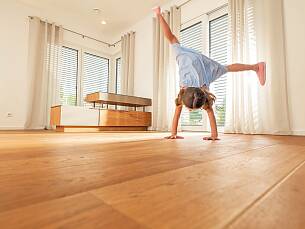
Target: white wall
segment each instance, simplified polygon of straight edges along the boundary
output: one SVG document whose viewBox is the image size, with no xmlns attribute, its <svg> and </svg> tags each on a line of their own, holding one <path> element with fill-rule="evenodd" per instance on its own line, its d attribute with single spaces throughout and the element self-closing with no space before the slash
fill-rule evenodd
<svg viewBox="0 0 305 229">
<path fill-rule="evenodd" d="M 300 134 L 305 135 L 305 73 L 304 69 L 305 65 L 305 25 L 304 27 L 305 19 L 305 0 L 284 0 L 284 21 L 285 25 L 286 47 L 286 52 L 287 70 L 289 103 L 291 123 L 291 127 L 295 134 Z"/>
<path fill-rule="evenodd" d="M 128 31 L 136 31 L 135 46 L 135 62 L 134 91 L 134 95 L 143 97 L 152 98 L 153 90 L 153 30 L 152 28 L 153 24 L 152 15 L 150 15 L 145 18 L 129 29 Z"/>
<path fill-rule="evenodd" d="M 1 30 L 0 43 L 0 119 L 0 127 L 4 128 L 9 127 L 14 128 L 22 128 L 25 120 L 26 105 L 27 101 L 26 96 L 27 83 L 25 74 L 26 70 L 27 51 L 26 47 L 28 42 L 27 37 L 28 31 L 26 14 L 32 14 L 32 11 L 26 8 L 18 6 L 12 3 L 5 2 L 1 2 L 0 13 L 0 26 Z M 5 117 L 7 112 L 11 112 L 15 116 L 11 118 Z M 28 12 L 22 14 L 20 12 Z"/>
<path fill-rule="evenodd" d="M 67 28 L 77 31 L 96 38 L 104 40 L 109 38 L 102 37 L 98 30 L 82 19 L 78 19 L 77 15 L 72 15 L 68 12 L 64 12 L 51 10 L 46 11 L 21 4 L 14 0 L 0 0 L 0 26 L 1 30 L 0 43 L 0 129 L 23 129 L 26 117 L 28 97 L 28 90 L 27 67 L 29 21 L 28 16 L 37 16 L 62 25 Z M 64 38 L 65 42 L 83 47 L 112 55 L 114 51 L 98 43 L 67 32 L 64 32 Z M 12 113 L 13 117 L 8 118 L 7 115 L 8 112 Z"/>
</svg>

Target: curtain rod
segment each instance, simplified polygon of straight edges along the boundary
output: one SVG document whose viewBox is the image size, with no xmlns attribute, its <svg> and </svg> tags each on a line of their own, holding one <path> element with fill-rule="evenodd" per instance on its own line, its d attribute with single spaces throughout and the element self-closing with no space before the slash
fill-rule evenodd
<svg viewBox="0 0 305 229">
<path fill-rule="evenodd" d="M 177 6 L 177 10 L 178 9 L 184 6 L 185 5 L 186 5 L 193 0 L 189 0 Z"/>
<path fill-rule="evenodd" d="M 212 10 L 201 14 L 187 21 L 180 25 L 188 24 L 187 23 L 189 22 L 201 17 L 201 16 L 205 15 L 209 15 L 217 11 L 225 8 L 228 7 L 228 3 L 227 3 L 225 4 L 224 4 Z M 190 2 L 192 0 L 190 0 L 187 2 L 186 3 Z"/>
<path fill-rule="evenodd" d="M 118 40 L 118 41 L 112 44 L 115 48 L 115 44 L 116 45 L 122 41 L 120 40 Z M 130 33 L 135 34 L 136 32 L 135 31 L 131 31 Z"/>
<path fill-rule="evenodd" d="M 75 31 L 65 28 L 63 28 L 63 30 L 76 34 L 83 37 L 83 38 L 87 38 L 103 44 L 106 45 L 108 45 L 108 47 L 114 47 L 119 43 L 122 41 L 120 40 L 112 44 L 109 43 L 95 38 L 91 37 Z M 31 19 L 35 18 L 32 16 L 31 16 L 27 16 Z M 40 21 L 45 22 L 47 22 L 41 19 L 40 20 Z"/>
</svg>

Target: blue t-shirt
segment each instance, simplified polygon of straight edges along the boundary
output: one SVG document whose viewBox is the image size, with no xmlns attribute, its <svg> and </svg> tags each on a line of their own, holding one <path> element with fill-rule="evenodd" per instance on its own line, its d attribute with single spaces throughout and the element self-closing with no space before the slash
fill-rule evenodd
<svg viewBox="0 0 305 229">
<path fill-rule="evenodd" d="M 227 72 L 227 67 L 217 62 L 194 50 L 187 48 L 183 47 L 178 43 L 176 43 L 171 45 L 179 67 L 180 85 L 182 87 L 200 87 L 205 86 L 209 87 L 211 83 Z"/>
</svg>

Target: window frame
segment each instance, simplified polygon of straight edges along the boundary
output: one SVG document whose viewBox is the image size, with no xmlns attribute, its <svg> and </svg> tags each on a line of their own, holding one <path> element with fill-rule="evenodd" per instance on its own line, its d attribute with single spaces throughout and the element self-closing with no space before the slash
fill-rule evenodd
<svg viewBox="0 0 305 229">
<path fill-rule="evenodd" d="M 81 79 L 82 81 L 81 86 L 82 90 L 81 88 L 81 94 L 82 98 L 84 98 L 85 95 L 83 94 L 84 84 L 84 74 L 85 76 L 84 69 L 84 58 L 85 54 L 87 54 L 97 57 L 102 58 L 108 61 L 108 71 L 107 88 L 107 94 L 109 91 L 110 80 L 110 76 L 111 72 L 110 71 L 111 59 L 98 55 L 98 54 L 86 51 L 83 51 L 82 66 L 82 74 Z M 81 105 L 85 104 L 84 103 L 83 99 L 82 101 Z"/>
<path fill-rule="evenodd" d="M 206 122 L 206 118 L 204 114 L 204 111 L 198 110 L 200 114 L 201 111 L 202 123 L 203 124 L 195 125 L 189 125 L 192 123 L 186 123 L 188 124 L 183 123 L 183 119 L 185 115 L 189 115 L 187 114 L 191 112 L 187 110 L 184 106 L 180 117 L 181 125 L 182 130 L 189 131 L 197 131 L 202 130 L 203 126 Z M 193 27 L 201 28 L 201 38 L 200 45 L 201 50 L 196 50 L 202 52 L 203 54 L 204 47 L 203 42 L 204 26 L 202 20 L 196 19 L 198 20 L 193 20 L 192 23 L 185 24 L 181 29 L 180 32 L 180 41 L 182 44 L 182 33 L 187 30 L 191 28 L 191 32 L 195 30 L 192 30 Z"/>
<path fill-rule="evenodd" d="M 210 32 L 210 22 L 211 22 L 215 20 L 219 19 L 225 16 L 228 16 L 228 8 L 226 7 L 224 8 L 214 12 L 209 17 L 208 28 Z M 224 131 L 225 119 L 224 121 L 224 125 L 219 126 L 219 125 L 217 126 L 219 131 L 222 132 Z M 208 55 L 210 58 L 210 45 L 211 35 L 209 31 L 208 47 L 209 45 L 209 55 Z M 218 119 L 216 106 L 217 100 L 216 103 L 214 105 L 214 112 L 216 117 L 216 121 Z M 227 87 L 227 83 L 226 81 L 226 85 Z M 218 79 L 219 80 L 221 77 Z"/>
<path fill-rule="evenodd" d="M 77 106 L 79 105 L 80 95 L 80 77 L 79 77 L 81 73 L 81 61 L 82 55 L 81 48 L 77 46 L 67 43 L 63 43 L 62 47 L 64 47 L 70 49 L 76 50 L 78 52 L 77 59 L 78 57 L 77 64 L 77 71 L 76 88 L 76 102 L 75 106 Z M 63 53 L 59 54 L 62 55 L 62 54 Z M 60 67 L 61 69 L 61 66 Z M 59 83 L 60 85 L 60 82 Z M 59 89 L 60 91 L 60 88 Z"/>
<path fill-rule="evenodd" d="M 118 94 L 118 60 L 120 60 L 121 62 L 120 67 L 123 67 L 122 66 L 122 57 L 120 56 L 121 57 L 116 57 L 115 60 L 115 93 Z M 121 68 L 120 71 L 122 73 L 121 69 L 123 68 Z M 119 93 L 122 94 L 122 92 Z M 122 74 L 121 77 L 122 79 Z M 122 82 L 121 80 L 120 82 Z"/>
<path fill-rule="evenodd" d="M 210 14 L 204 14 L 199 17 L 189 21 L 181 25 L 180 32 L 184 30 L 201 22 L 202 24 L 202 52 L 204 55 L 209 56 L 210 50 L 210 33 L 209 29 L 210 21 L 214 20 L 227 14 L 228 14 L 228 7 L 224 7 Z M 210 131 L 209 120 L 207 115 L 205 111 L 203 109 L 203 113 L 202 117 L 203 121 L 203 125 L 197 126 L 181 125 L 182 132 L 183 131 Z M 218 128 L 221 133 L 224 129 L 218 127 Z"/>
</svg>

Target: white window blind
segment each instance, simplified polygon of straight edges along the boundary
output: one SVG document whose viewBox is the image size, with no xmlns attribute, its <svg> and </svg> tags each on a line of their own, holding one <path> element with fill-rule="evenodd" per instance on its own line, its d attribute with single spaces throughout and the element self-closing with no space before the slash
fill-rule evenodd
<svg viewBox="0 0 305 229">
<path fill-rule="evenodd" d="M 62 105 L 76 105 L 77 103 L 77 88 L 78 66 L 78 50 L 66 47 L 62 47 L 61 64 L 61 75 L 59 83 L 60 89 L 60 101 Z"/>
<path fill-rule="evenodd" d="M 180 37 L 181 45 L 185 47 L 193 49 L 199 52 L 202 52 L 202 22 L 200 22 L 193 25 L 182 30 L 181 29 Z"/>
<path fill-rule="evenodd" d="M 227 14 L 212 20 L 209 23 L 209 50 L 210 58 L 224 65 L 228 64 L 227 63 L 228 53 L 228 16 Z M 217 126 L 225 126 L 225 113 L 226 91 L 226 85 L 227 81 L 226 78 L 226 74 L 214 82 L 212 83 L 210 88 L 212 93 L 217 97 L 215 105 L 215 110 L 217 122 Z"/>
<path fill-rule="evenodd" d="M 202 37 L 203 33 L 202 28 L 202 22 L 199 22 L 189 27 L 182 30 L 181 29 L 180 36 L 180 42 L 183 47 L 185 47 L 193 49 L 199 52 L 202 52 L 203 46 L 202 47 L 202 42 L 203 38 Z M 189 111 L 188 109 L 184 108 L 183 109 L 181 116 L 181 122 L 182 126 L 202 126 L 203 124 L 203 115 L 202 110 Z"/>
<path fill-rule="evenodd" d="M 116 92 L 117 94 L 121 94 L 121 58 L 117 58 L 116 61 Z"/>
<path fill-rule="evenodd" d="M 84 52 L 83 67 L 83 73 L 84 71 L 83 80 L 83 97 L 85 98 L 87 94 L 93 93 L 96 92 L 108 92 L 109 74 L 109 59 L 108 59 L 88 53 Z"/>
</svg>

